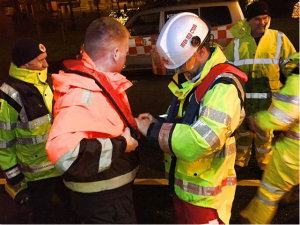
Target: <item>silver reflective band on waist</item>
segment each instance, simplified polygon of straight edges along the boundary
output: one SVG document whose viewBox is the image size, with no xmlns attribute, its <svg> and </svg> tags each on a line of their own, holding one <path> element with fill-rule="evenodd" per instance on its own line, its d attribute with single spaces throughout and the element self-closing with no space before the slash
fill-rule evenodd
<svg viewBox="0 0 300 225">
<path fill-rule="evenodd" d="M 33 173 L 40 172 L 52 169 L 54 168 L 54 165 L 50 162 L 49 162 L 35 166 L 20 165 L 20 169 L 22 172 L 26 172 Z"/>
<path fill-rule="evenodd" d="M 18 175 L 19 173 L 20 175 L 20 171 L 18 167 L 16 167 L 6 172 L 5 173 L 5 174 L 8 180 L 9 179 L 10 179 Z"/>
<path fill-rule="evenodd" d="M 115 189 L 123 186 L 129 183 L 134 180 L 135 177 L 138 169 L 134 169 L 134 170 L 130 172 L 108 180 L 99 181 L 91 182 L 85 182 L 81 183 L 75 182 L 70 182 L 64 181 L 65 185 L 71 190 L 83 193 L 89 193 L 98 192 L 102 191 Z"/>
<path fill-rule="evenodd" d="M 284 133 L 285 136 L 294 140 L 300 141 L 299 140 L 299 133 L 294 132 L 294 131 L 289 130 L 285 132 Z"/>
<path fill-rule="evenodd" d="M 215 196 L 220 193 L 222 192 L 222 188 L 225 186 L 232 186 L 236 185 L 236 177 L 228 177 L 223 180 L 222 179 L 222 184 L 217 186 L 213 187 L 202 186 L 188 182 L 182 180 L 177 178 L 175 178 L 175 185 L 179 186 L 183 191 L 193 194 L 197 195 L 206 196 Z"/>
<path fill-rule="evenodd" d="M 263 99 L 272 98 L 272 93 L 246 93 L 246 98 L 249 99 Z"/>
</svg>

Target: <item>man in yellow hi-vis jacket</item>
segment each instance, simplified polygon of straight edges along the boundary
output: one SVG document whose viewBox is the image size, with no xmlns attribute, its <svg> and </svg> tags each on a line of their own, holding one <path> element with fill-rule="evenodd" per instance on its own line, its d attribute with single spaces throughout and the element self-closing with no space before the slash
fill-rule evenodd
<svg viewBox="0 0 300 225">
<path fill-rule="evenodd" d="M 225 49 L 224 53 L 228 60 L 247 74 L 249 81 L 245 84 L 246 94 L 245 108 L 246 112 L 246 118 L 243 123 L 239 128 L 237 134 L 237 150 L 236 165 L 243 167 L 248 165 L 251 155 L 252 146 L 254 145 L 255 149 L 255 155 L 260 169 L 263 170 L 268 163 L 272 153 L 270 149 L 273 134 L 272 130 L 255 134 L 249 130 L 247 125 L 248 117 L 253 115 L 258 111 L 267 109 L 271 102 L 272 93 L 279 91 L 282 85 L 280 81 L 280 75 L 279 70 L 280 64 L 296 51 L 289 39 L 280 31 L 269 29 L 271 19 L 268 7 L 264 2 L 254 2 L 247 7 L 247 19 L 240 21 L 231 28 L 231 32 L 234 38 Z"/>
<path fill-rule="evenodd" d="M 271 129 L 285 131 L 276 141 L 274 145 L 272 145 L 273 154 L 270 161 L 265 170 L 257 194 L 252 200 L 245 210 L 241 211 L 242 221 L 253 224 L 270 224 L 277 210 L 279 201 L 281 200 L 285 193 L 291 190 L 295 185 L 299 184 L 299 53 L 296 53 L 289 58 L 288 62 L 283 69 L 283 71 L 291 74 L 287 79 L 285 86 L 278 92 L 273 95 L 272 103 L 268 110 L 266 110 L 259 112 L 255 115 L 255 120 L 256 126 L 252 126 L 254 131 L 258 131 L 259 129 L 267 131 Z"/>
<path fill-rule="evenodd" d="M 210 27 L 194 13 L 183 12 L 175 15 L 166 23 L 158 38 L 157 49 L 167 69 L 173 69 L 177 72 L 168 86 L 174 95 L 167 119 L 155 118 L 147 114 L 140 114 L 138 118 L 138 125 L 143 135 L 147 136 L 148 143 L 164 151 L 165 171 L 170 187 L 174 189 L 173 199 L 178 224 L 228 224 L 230 219 L 232 203 L 234 198 L 236 183 L 236 177 L 234 166 L 236 151 L 234 132 L 244 118 L 244 91 L 241 81 L 247 81 L 247 75 L 237 68 L 225 62 L 226 58 L 218 46 L 210 46 L 209 42 L 210 36 Z"/>
</svg>

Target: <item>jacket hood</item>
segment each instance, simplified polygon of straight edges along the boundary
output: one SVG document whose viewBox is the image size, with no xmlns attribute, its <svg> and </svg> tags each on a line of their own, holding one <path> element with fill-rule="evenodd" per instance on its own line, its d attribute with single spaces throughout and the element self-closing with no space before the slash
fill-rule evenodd
<svg viewBox="0 0 300 225">
<path fill-rule="evenodd" d="M 246 35 L 252 36 L 251 35 L 251 28 L 247 20 L 247 18 L 236 23 L 230 30 L 231 34 L 236 38 L 242 38 Z M 272 17 L 269 17 L 269 21 L 267 25 L 266 26 L 265 33 L 267 32 L 270 26 L 271 18 Z"/>
<path fill-rule="evenodd" d="M 179 80 L 179 76 L 181 75 L 175 74 L 173 77 L 173 81 L 169 84 L 169 88 L 178 99 L 185 99 L 189 92 L 199 85 L 209 72 L 211 68 L 218 64 L 223 63 L 227 60 L 221 49 L 216 45 L 214 45 L 214 49 L 212 52 L 210 57 L 205 64 L 203 69 L 201 73 L 201 77 L 194 83 L 189 83 L 188 81 L 181 83 L 182 88 L 179 88 L 178 86 Z"/>
</svg>

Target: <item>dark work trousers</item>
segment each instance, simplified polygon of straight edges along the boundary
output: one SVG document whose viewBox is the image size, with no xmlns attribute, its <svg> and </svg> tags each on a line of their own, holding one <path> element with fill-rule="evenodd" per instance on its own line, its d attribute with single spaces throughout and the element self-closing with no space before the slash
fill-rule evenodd
<svg viewBox="0 0 300 225">
<path fill-rule="evenodd" d="M 65 186 L 61 177 L 56 177 L 44 179 L 41 180 L 28 182 L 28 189 L 30 196 L 30 202 L 32 209 L 32 219 L 31 223 L 40 223 L 38 224 L 54 223 L 50 220 L 51 208 L 51 204 L 53 195 L 56 194 L 62 203 L 66 211 L 67 216 L 71 216 L 72 212 L 71 207 L 71 193 L 69 189 Z"/>
<path fill-rule="evenodd" d="M 131 187 L 124 192 L 112 195 L 113 190 L 103 192 L 95 193 L 84 193 L 72 192 L 72 203 L 74 211 L 77 213 L 84 223 L 89 224 L 136 224 L 136 219 L 135 212 L 132 195 L 132 189 Z"/>
</svg>

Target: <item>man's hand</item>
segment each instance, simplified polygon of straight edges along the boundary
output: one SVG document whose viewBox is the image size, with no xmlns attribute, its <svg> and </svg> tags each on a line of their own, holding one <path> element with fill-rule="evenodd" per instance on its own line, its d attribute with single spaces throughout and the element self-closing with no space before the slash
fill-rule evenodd
<svg viewBox="0 0 300 225">
<path fill-rule="evenodd" d="M 138 141 L 132 137 L 130 133 L 130 129 L 127 127 L 126 126 L 124 133 L 120 136 L 122 136 L 126 139 L 127 145 L 125 152 L 129 152 L 133 151 L 137 148 L 138 144 Z"/>
<path fill-rule="evenodd" d="M 153 123 L 157 123 L 159 121 L 157 119 L 153 117 L 150 113 L 145 113 L 141 114 L 138 114 L 140 115 L 136 118 L 139 120 L 148 119 Z"/>
<path fill-rule="evenodd" d="M 139 131 L 143 134 L 142 135 L 146 136 L 147 134 L 148 129 L 151 123 L 152 123 L 149 117 L 141 117 L 144 119 L 137 119 L 140 117 L 134 119 L 136 120 L 138 127 Z"/>
</svg>

